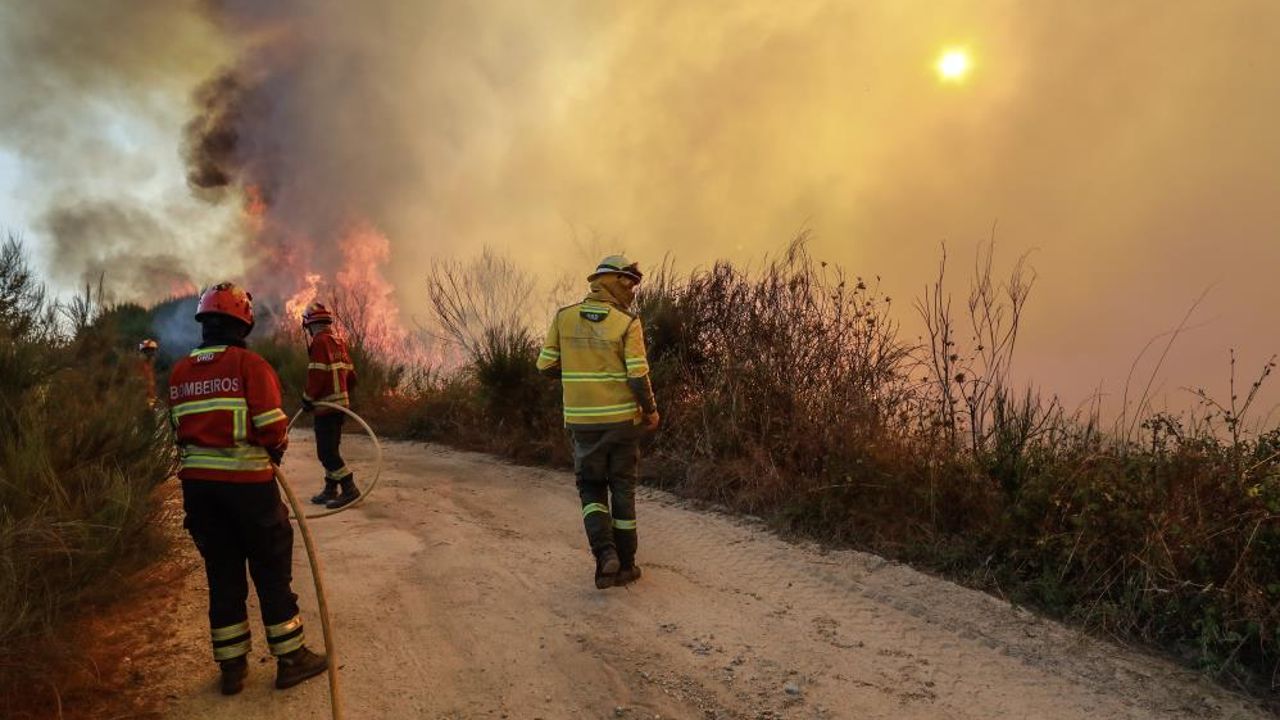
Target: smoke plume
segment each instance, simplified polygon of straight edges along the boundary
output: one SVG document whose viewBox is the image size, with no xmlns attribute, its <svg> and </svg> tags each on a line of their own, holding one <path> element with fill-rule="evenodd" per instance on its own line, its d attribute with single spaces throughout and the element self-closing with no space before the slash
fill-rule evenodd
<svg viewBox="0 0 1280 720">
<path fill-rule="evenodd" d="M 154 301 L 203 281 L 218 267 L 239 271 L 241 254 L 228 215 L 197 202 L 183 187 L 173 136 L 188 114 L 186 99 L 192 86 L 223 56 L 223 41 L 190 1 L 138 0 L 114 3 L 85 3 L 72 0 L 51 0 L 38 3 L 0 3 L 0 73 L 5 79 L 0 94 L 0 153 L 8 153 L 17 172 L 11 203 L 18 216 L 0 217 L 0 225 L 26 227 L 53 280 L 65 288 L 101 279 L 109 295 L 117 300 Z"/>
<path fill-rule="evenodd" d="M 496 247 L 543 276 L 583 275 L 596 261 L 575 249 L 573 237 L 591 234 L 651 265 L 669 251 L 684 268 L 722 257 L 751 262 L 808 227 L 816 256 L 883 279 L 889 294 L 910 299 L 932 278 L 941 241 L 948 239 L 956 277 L 998 219 L 997 245 L 1006 257 L 1031 250 L 1041 279 L 1025 317 L 1023 370 L 1049 387 L 1080 398 L 1103 380 L 1113 393 L 1147 338 L 1171 327 L 1206 286 L 1217 283 L 1166 367 L 1168 393 L 1225 373 L 1226 348 L 1235 344 L 1251 363 L 1277 348 L 1267 309 L 1280 303 L 1271 269 L 1280 263 L 1280 137 L 1271 126 L 1280 106 L 1280 7 L 1270 1 L 1081 3 L 764 1 L 599 3 L 589 0 L 446 2 L 304 0 L 96 3 L 11 3 L 4 16 L 6 85 L 0 104 L 0 143 L 21 150 L 33 205 L 50 210 L 116 201 L 139 229 L 123 234 L 138 257 L 175 256 L 198 284 L 214 272 L 248 279 L 257 295 L 289 299 L 357 279 L 410 314 L 426 306 L 423 279 L 431 259 Z M 941 49 L 968 46 L 975 68 L 965 83 L 941 85 L 931 68 Z M 75 279 L 126 250 L 100 253 L 68 240 L 64 276 Z"/>
<path fill-rule="evenodd" d="M 170 232 L 145 208 L 125 206 L 118 202 L 86 201 L 74 205 L 56 206 L 48 210 L 43 219 L 43 227 L 52 241 L 51 267 L 60 273 L 78 269 L 79 277 L 60 279 L 93 286 L 110 278 L 110 288 L 141 288 L 148 297 L 168 297 L 191 293 L 197 289 L 191 278 L 191 269 L 183 258 L 161 250 Z M 131 299 L 137 295 L 129 293 Z"/>
</svg>

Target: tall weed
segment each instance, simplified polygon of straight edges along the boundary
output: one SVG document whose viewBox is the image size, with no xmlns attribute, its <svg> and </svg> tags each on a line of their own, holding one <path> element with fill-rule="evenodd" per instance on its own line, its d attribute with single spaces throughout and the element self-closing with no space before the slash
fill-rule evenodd
<svg viewBox="0 0 1280 720">
<path fill-rule="evenodd" d="M 51 651 L 63 617 L 79 603 L 118 593 L 118 579 L 153 558 L 162 542 L 149 523 L 156 509 L 151 491 L 170 474 L 173 461 L 166 423 L 149 405 L 131 351 L 124 350 L 113 318 L 89 291 L 68 306 L 52 302 L 31 271 L 21 245 L 12 238 L 0 247 L 0 684 L 8 685 L 36 669 L 45 652 Z"/>
</svg>

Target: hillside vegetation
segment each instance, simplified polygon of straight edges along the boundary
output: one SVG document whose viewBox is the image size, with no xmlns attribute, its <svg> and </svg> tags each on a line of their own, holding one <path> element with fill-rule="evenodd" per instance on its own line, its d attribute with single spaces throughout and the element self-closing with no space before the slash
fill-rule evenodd
<svg viewBox="0 0 1280 720">
<path fill-rule="evenodd" d="M 0 687 L 26 686 L 52 672 L 76 652 L 75 644 L 61 634 L 68 615 L 79 606 L 118 595 L 120 579 L 154 559 L 164 543 L 152 522 L 157 506 L 152 490 L 170 474 L 173 459 L 165 422 L 149 405 L 132 346 L 136 341 L 122 333 L 122 326 L 138 322 L 139 307 L 104 308 L 91 290 L 67 303 L 53 302 L 33 273 L 20 244 L 11 238 L 0 247 Z M 9 693 L 0 693 L 0 715 L 8 715 Z"/>
<path fill-rule="evenodd" d="M 1055 401 L 1009 381 L 1021 316 L 1036 278 L 1021 261 L 1003 278 L 995 277 L 990 249 L 978 258 L 959 312 L 946 289 L 944 257 L 937 281 L 913 306 L 928 331 L 922 343 L 904 340 L 898 333 L 895 302 L 878 291 L 875 279 L 847 275 L 808 256 L 803 238 L 755 273 L 725 262 L 685 275 L 660 270 L 643 284 L 637 307 L 644 323 L 664 429 L 647 439 L 643 470 L 649 482 L 693 498 L 766 518 L 788 533 L 874 550 L 1051 613 L 1092 630 L 1156 644 L 1218 679 L 1272 695 L 1280 684 L 1280 427 L 1247 432 L 1250 405 L 1275 364 L 1267 363 L 1222 402 L 1201 393 L 1197 411 L 1180 416 L 1153 412 L 1136 388 L 1125 416 L 1104 426 L 1097 411 L 1069 414 Z M 437 267 L 430 284 L 436 316 L 466 354 L 467 363 L 456 371 L 417 374 L 365 407 L 388 432 L 503 454 L 518 461 L 566 466 L 570 463 L 556 384 L 540 378 L 533 368 L 543 330 L 520 321 L 529 293 L 495 287 L 483 315 L 458 314 L 471 300 L 458 297 L 468 266 Z M 492 276 L 529 287 L 514 266 Z"/>
</svg>

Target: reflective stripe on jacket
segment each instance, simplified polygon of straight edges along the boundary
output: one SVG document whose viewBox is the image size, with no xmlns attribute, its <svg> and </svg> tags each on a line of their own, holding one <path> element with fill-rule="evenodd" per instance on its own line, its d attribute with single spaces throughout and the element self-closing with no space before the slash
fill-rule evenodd
<svg viewBox="0 0 1280 720">
<path fill-rule="evenodd" d="M 346 407 L 350 406 L 349 392 L 354 382 L 355 370 L 345 341 L 326 328 L 313 337 L 309 346 L 309 359 L 306 388 L 304 392 L 304 398 L 310 401 L 323 401 Z M 329 408 L 316 407 L 315 415 L 325 415 L 340 412 Z"/>
<path fill-rule="evenodd" d="M 267 448 L 283 450 L 287 443 L 287 417 L 281 408 L 281 391 L 277 375 L 265 360 L 249 350 L 235 346 L 214 346 L 196 349 L 176 364 L 170 378 L 168 391 L 170 415 L 179 446 L 181 479 L 208 480 L 231 482 L 270 482 L 274 477 Z"/>
<path fill-rule="evenodd" d="M 640 319 L 593 294 L 584 301 L 559 310 L 550 327 L 537 361 L 538 370 L 559 377 L 562 383 L 565 425 L 573 429 L 584 430 L 605 429 L 639 423 L 642 412 L 655 409 L 648 379 L 649 369 Z"/>
</svg>

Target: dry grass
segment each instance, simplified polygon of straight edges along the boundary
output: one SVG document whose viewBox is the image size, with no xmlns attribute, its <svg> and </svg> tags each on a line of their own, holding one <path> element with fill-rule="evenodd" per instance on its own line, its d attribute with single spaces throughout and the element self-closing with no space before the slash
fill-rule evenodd
<svg viewBox="0 0 1280 720">
<path fill-rule="evenodd" d="M 1095 413 L 1069 415 L 1053 400 L 1009 382 L 1022 310 L 1031 295 L 1035 273 L 1021 260 L 1000 280 L 989 249 L 975 262 L 966 301 L 956 314 L 947 288 L 945 255 L 936 281 L 915 305 L 930 331 L 923 343 L 904 342 L 875 278 L 853 277 L 808 256 L 802 238 L 753 274 L 724 262 L 683 277 L 664 269 L 648 280 L 639 299 L 665 429 L 649 441 L 644 468 L 649 481 L 680 493 L 770 518 L 780 529 L 898 557 L 1103 632 L 1154 643 L 1224 681 L 1275 697 L 1280 678 L 1280 429 L 1253 435 L 1244 432 L 1247 403 L 1204 399 L 1205 412 L 1183 417 L 1146 414 L 1128 431 L 1104 431 Z M 456 373 L 430 374 L 383 406 L 382 421 L 407 436 L 447 442 L 532 462 L 568 463 L 556 386 L 533 375 L 538 335 L 501 315 L 468 331 L 469 365 Z M 484 304 L 483 284 L 436 276 L 437 310 Z M 451 287 L 471 288 L 464 303 L 449 295 Z"/>
</svg>

